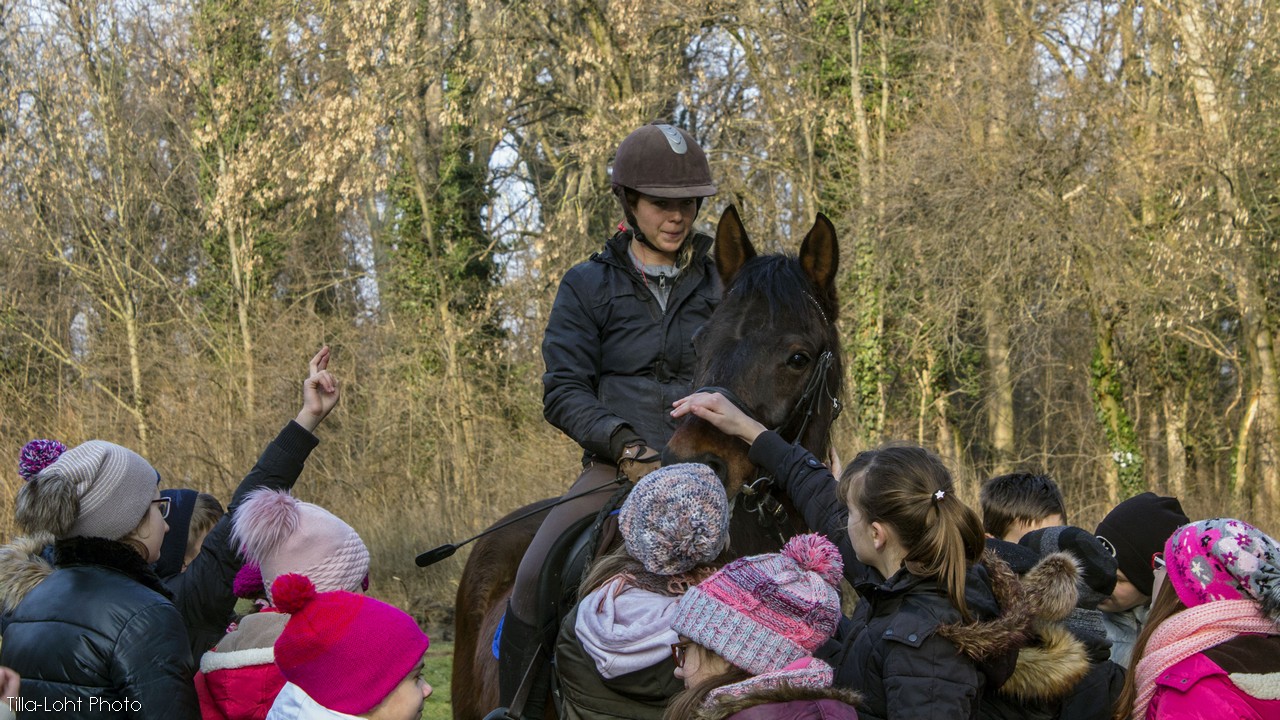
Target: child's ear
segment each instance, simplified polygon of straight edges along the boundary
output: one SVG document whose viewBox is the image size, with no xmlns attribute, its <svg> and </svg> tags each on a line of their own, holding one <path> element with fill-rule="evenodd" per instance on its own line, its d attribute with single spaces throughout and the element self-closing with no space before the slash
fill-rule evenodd
<svg viewBox="0 0 1280 720">
<path fill-rule="evenodd" d="M 877 521 L 870 524 L 874 548 L 878 551 L 882 551 L 886 545 L 888 540 L 888 527 Z"/>
</svg>

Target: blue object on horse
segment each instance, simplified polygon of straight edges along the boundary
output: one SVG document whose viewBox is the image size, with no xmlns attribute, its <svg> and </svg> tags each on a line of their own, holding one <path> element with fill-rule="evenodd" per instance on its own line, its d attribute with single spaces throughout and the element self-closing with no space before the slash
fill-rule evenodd
<svg viewBox="0 0 1280 720">
<path fill-rule="evenodd" d="M 505 621 L 505 613 L 500 618 L 500 619 L 492 641 L 491 650 L 493 656 L 495 660 L 499 658 L 500 653 L 499 648 L 499 644 L 502 632 L 503 624 Z"/>
</svg>

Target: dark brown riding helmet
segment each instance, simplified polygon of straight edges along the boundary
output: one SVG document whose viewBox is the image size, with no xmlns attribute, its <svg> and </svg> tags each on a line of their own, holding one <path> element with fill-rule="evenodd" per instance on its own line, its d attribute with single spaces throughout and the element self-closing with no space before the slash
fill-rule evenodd
<svg viewBox="0 0 1280 720">
<path fill-rule="evenodd" d="M 713 195 L 717 192 L 704 151 L 690 134 L 669 124 L 655 123 L 643 126 L 629 134 L 619 145 L 613 165 L 612 182 L 617 193 L 621 196 L 623 187 L 653 197 L 668 198 L 701 198 Z"/>
</svg>

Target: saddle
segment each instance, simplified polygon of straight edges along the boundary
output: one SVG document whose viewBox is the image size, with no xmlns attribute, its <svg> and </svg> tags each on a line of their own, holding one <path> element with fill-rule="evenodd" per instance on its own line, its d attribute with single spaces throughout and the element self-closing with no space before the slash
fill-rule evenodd
<svg viewBox="0 0 1280 720">
<path fill-rule="evenodd" d="M 562 702 L 554 671 L 554 648 L 562 620 L 576 604 L 581 583 L 596 557 L 610 551 L 621 542 L 617 527 L 617 511 L 633 486 L 628 482 L 617 490 L 596 515 L 584 517 L 574 523 L 553 543 L 544 561 L 537 590 L 537 619 L 539 646 L 528 667 L 523 670 L 519 688 L 509 708 L 501 709 L 505 714 L 498 717 L 522 717 L 525 705 L 540 673 L 550 673 L 550 685 L 557 716 L 561 713 Z M 493 653 L 496 659 L 499 639 L 496 635 L 493 641 Z"/>
</svg>

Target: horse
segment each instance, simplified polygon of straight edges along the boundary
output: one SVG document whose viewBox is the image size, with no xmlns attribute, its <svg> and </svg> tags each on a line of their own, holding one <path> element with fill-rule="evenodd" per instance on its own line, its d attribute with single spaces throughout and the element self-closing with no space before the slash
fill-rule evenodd
<svg viewBox="0 0 1280 720">
<path fill-rule="evenodd" d="M 720 305 L 694 339 L 699 365 L 695 387 L 718 390 L 762 423 L 821 457 L 827 457 L 831 425 L 838 413 L 843 373 L 840 345 L 835 326 L 838 308 L 835 281 L 839 253 L 835 229 L 821 213 L 801 244 L 799 256 L 756 254 L 735 207 L 729 206 L 720 217 L 715 238 L 715 261 L 725 292 Z M 490 646 L 503 615 L 521 557 L 536 532 L 541 516 L 534 515 L 479 538 L 465 565 L 456 596 L 455 640 L 451 687 L 454 720 L 479 720 L 499 705 L 497 664 Z M 692 415 L 679 425 L 663 454 L 664 463 L 692 461 L 708 463 L 722 477 L 734 507 L 730 534 L 733 553 L 743 555 L 776 550 L 802 524 L 790 503 L 760 475 L 747 456 L 746 444 L 726 436 Z M 491 527 L 555 501 L 549 498 L 510 513 Z M 555 718 L 554 704 L 548 701 L 546 718 Z"/>
</svg>

